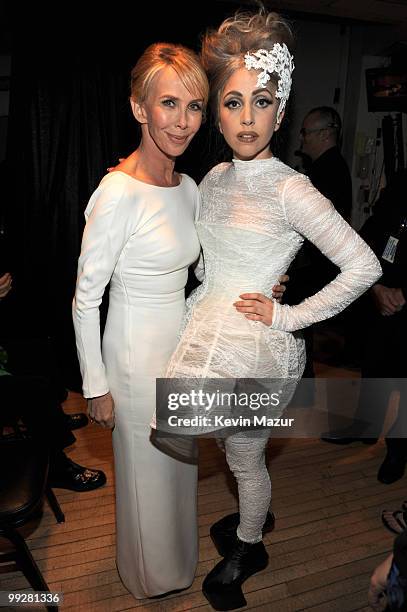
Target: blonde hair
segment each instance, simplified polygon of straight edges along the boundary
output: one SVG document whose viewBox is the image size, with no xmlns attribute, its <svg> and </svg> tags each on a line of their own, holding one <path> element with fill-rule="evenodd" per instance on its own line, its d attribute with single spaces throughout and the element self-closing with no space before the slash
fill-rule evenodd
<svg viewBox="0 0 407 612">
<path fill-rule="evenodd" d="M 188 48 L 178 44 L 160 42 L 152 44 L 146 49 L 133 68 L 131 72 L 131 98 L 138 103 L 142 103 L 146 98 L 152 81 L 156 74 L 164 68 L 168 66 L 172 67 L 176 72 L 182 83 L 191 94 L 197 92 L 204 102 L 204 107 L 207 104 L 209 95 L 209 87 L 208 80 L 199 58 L 195 52 Z"/>
<path fill-rule="evenodd" d="M 228 80 L 237 69 L 244 67 L 244 56 L 248 51 L 253 52 L 260 49 L 271 50 L 275 43 L 286 44 L 289 50 L 293 47 L 293 36 L 291 28 L 287 20 L 277 13 L 273 12 L 266 13 L 263 8 L 258 13 L 246 12 L 238 12 L 232 17 L 225 19 L 217 30 L 210 29 L 205 34 L 202 41 L 201 60 L 210 81 L 210 103 L 217 122 L 218 116 L 218 109 L 220 96 Z M 272 80 L 277 83 L 277 76 L 271 75 Z"/>
</svg>

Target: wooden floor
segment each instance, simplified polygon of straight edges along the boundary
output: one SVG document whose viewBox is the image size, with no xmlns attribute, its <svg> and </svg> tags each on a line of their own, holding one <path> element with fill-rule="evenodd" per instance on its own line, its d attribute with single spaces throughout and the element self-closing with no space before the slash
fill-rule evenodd
<svg viewBox="0 0 407 612">
<path fill-rule="evenodd" d="M 328 444 L 312 439 L 275 439 L 270 448 L 269 464 L 273 482 L 273 507 L 276 517 L 276 529 L 265 538 L 271 561 L 266 570 L 248 580 L 244 586 L 249 610 L 281 612 L 299 610 L 318 612 L 343 612 L 368 609 L 366 597 L 369 577 L 373 569 L 391 549 L 393 537 L 381 524 L 380 515 L 382 508 L 396 509 L 407 496 L 405 478 L 388 487 L 377 482 L 376 473 L 385 453 L 383 440 L 373 447 L 356 443 L 343 447 Z M 135 600 L 121 584 L 115 565 L 114 482 L 112 466 L 111 435 L 94 424 L 76 432 L 78 442 L 67 451 L 70 457 L 81 464 L 104 469 L 109 480 L 106 486 L 93 492 L 77 493 L 54 489 L 67 519 L 65 524 L 57 524 L 47 504 L 39 525 L 24 529 L 29 547 L 52 591 L 64 592 L 63 610 L 109 611 L 130 610 L 168 611 L 211 610 L 201 592 L 202 579 L 219 559 L 208 534 L 210 525 L 224 515 L 237 509 L 236 500 L 231 490 L 223 455 L 212 440 L 201 440 L 199 493 L 200 559 L 197 575 L 191 588 L 180 594 L 157 600 Z M 0 573 L 0 590 L 27 588 L 26 579 L 19 573 Z M 79 394 L 71 393 L 64 407 L 66 412 L 77 412 L 85 409 L 84 401 Z"/>
</svg>

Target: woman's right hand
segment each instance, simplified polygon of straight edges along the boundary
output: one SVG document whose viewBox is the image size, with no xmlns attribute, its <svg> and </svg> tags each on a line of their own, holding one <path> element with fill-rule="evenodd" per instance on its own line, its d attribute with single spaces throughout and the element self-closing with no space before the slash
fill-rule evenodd
<svg viewBox="0 0 407 612">
<path fill-rule="evenodd" d="M 105 428 L 113 428 L 115 423 L 114 410 L 114 403 L 113 398 L 110 392 L 102 396 L 92 398 L 88 399 L 88 415 L 91 421 L 95 422 Z"/>
</svg>

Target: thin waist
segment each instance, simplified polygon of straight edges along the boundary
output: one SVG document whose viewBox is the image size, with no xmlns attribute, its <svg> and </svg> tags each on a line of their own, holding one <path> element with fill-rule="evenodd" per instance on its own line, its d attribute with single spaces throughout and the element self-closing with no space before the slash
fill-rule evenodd
<svg viewBox="0 0 407 612">
<path fill-rule="evenodd" d="M 184 288 L 175 291 L 164 293 L 155 293 L 150 290 L 146 291 L 139 287 L 136 289 L 125 286 L 114 285 L 109 292 L 109 305 L 116 304 L 125 304 L 130 306 L 160 304 L 173 304 L 184 303 L 185 299 L 185 293 Z"/>
</svg>

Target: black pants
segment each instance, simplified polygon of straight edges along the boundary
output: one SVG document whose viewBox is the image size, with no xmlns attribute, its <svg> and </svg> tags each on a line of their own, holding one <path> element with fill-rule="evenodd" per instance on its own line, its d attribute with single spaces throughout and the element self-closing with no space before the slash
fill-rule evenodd
<svg viewBox="0 0 407 612">
<path fill-rule="evenodd" d="M 31 434 L 37 438 L 50 449 L 51 462 L 62 457 L 62 449 L 74 443 L 75 438 L 67 424 L 67 419 L 62 409 L 61 403 L 65 391 L 61 382 L 51 341 L 47 338 L 35 337 L 31 338 L 6 338 L 0 339 L 0 345 L 4 347 L 8 355 L 8 361 L 5 368 L 13 375 L 0 376 L 0 424 L 6 424 L 11 420 L 21 419 Z"/>
<path fill-rule="evenodd" d="M 59 403 L 65 399 L 66 395 L 66 391 L 58 363 L 52 338 L 37 336 L 31 337 L 19 337 L 5 338 L 0 337 L 0 346 L 4 347 L 8 355 L 8 360 L 6 369 L 14 375 L 19 376 L 32 376 L 44 378 L 47 382 L 49 389 L 49 393 L 53 395 L 55 399 Z"/>
<path fill-rule="evenodd" d="M 16 419 L 21 419 L 29 431 L 31 435 L 38 439 L 49 448 L 52 456 L 56 456 L 64 448 L 74 443 L 75 438 L 68 426 L 66 417 L 52 390 L 46 378 L 35 376 L 0 376 L 0 396 L 1 400 L 0 423 L 5 425 Z"/>
</svg>

